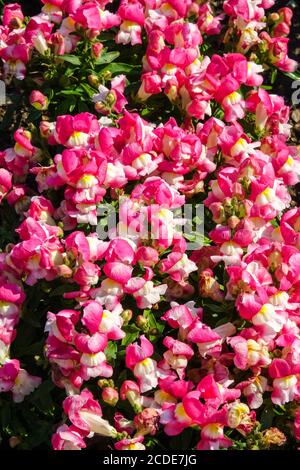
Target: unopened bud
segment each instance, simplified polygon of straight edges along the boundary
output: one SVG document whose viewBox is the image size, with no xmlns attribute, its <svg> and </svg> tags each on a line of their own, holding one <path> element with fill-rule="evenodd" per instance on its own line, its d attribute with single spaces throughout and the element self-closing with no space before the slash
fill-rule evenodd
<svg viewBox="0 0 300 470">
<path fill-rule="evenodd" d="M 103 77 L 105 80 L 109 80 L 111 77 L 112 76 L 110 71 L 106 70 L 108 71 L 106 71 L 103 73 Z"/>
<path fill-rule="evenodd" d="M 135 411 L 138 413 L 142 410 L 141 402 L 140 397 L 140 389 L 138 385 L 134 382 L 130 380 L 127 380 L 123 382 L 123 383 L 120 390 L 120 396 L 122 400 L 126 400 L 127 399 Z"/>
<path fill-rule="evenodd" d="M 88 81 L 90 85 L 96 88 L 98 88 L 100 83 L 99 80 L 99 78 L 95 75 L 92 74 L 88 76 Z"/>
<path fill-rule="evenodd" d="M 9 446 L 12 448 L 14 448 L 21 443 L 21 439 L 20 438 L 16 436 L 12 436 L 9 440 Z"/>
<path fill-rule="evenodd" d="M 100 381 L 99 379 L 97 383 L 99 387 L 99 388 L 103 389 L 108 387 L 109 388 L 114 388 L 114 384 L 113 380 L 109 379 L 100 379 Z"/>
<path fill-rule="evenodd" d="M 145 328 L 148 324 L 148 320 L 143 316 L 142 315 L 138 315 L 138 317 L 136 319 L 136 324 L 139 328 L 144 329 L 145 329 Z"/>
<path fill-rule="evenodd" d="M 29 101 L 31 105 L 32 106 L 36 109 L 42 111 L 47 110 L 49 103 L 48 99 L 44 94 L 37 90 L 33 90 L 30 96 Z"/>
<path fill-rule="evenodd" d="M 149 332 L 149 334 L 153 336 L 157 336 L 159 333 L 158 329 L 156 328 L 152 328 Z"/>
<path fill-rule="evenodd" d="M 104 402 L 111 406 L 116 406 L 117 403 L 119 399 L 119 395 L 117 390 L 111 387 L 105 387 L 102 392 L 102 398 Z"/>
<path fill-rule="evenodd" d="M 128 309 L 127 309 L 122 312 L 121 316 L 124 322 L 124 325 L 127 325 L 132 318 L 133 314 L 132 310 Z"/>
<path fill-rule="evenodd" d="M 234 216 L 229 217 L 228 222 L 228 224 L 229 228 L 233 229 L 239 224 L 240 220 L 238 217 L 233 215 Z"/>
<path fill-rule="evenodd" d="M 109 105 L 111 108 L 116 102 L 116 97 L 114 93 L 113 92 L 109 92 L 107 95 L 105 100 L 108 106 Z"/>
<path fill-rule="evenodd" d="M 102 53 L 103 48 L 103 44 L 98 42 L 99 43 L 94 43 L 92 46 L 91 53 L 92 51 L 92 57 L 96 59 L 100 58 L 100 57 Z"/>
<path fill-rule="evenodd" d="M 95 108 L 96 112 L 103 114 L 107 114 L 109 110 L 108 109 L 105 103 L 100 102 L 96 102 L 95 104 Z"/>
<path fill-rule="evenodd" d="M 270 17 L 271 20 L 275 22 L 279 20 L 280 19 L 280 15 L 276 12 L 272 12 L 274 13 L 271 13 L 269 17 Z"/>
</svg>

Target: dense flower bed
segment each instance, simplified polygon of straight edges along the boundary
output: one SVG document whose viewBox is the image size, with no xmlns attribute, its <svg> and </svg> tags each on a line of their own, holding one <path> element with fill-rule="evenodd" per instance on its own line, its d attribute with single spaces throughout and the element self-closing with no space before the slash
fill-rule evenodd
<svg viewBox="0 0 300 470">
<path fill-rule="evenodd" d="M 289 145 L 289 108 L 281 97 L 271 93 L 278 72 L 297 79 L 297 64 L 288 57 L 288 37 L 293 14 L 289 8 L 273 10 L 274 0 L 227 0 L 223 2 L 194 0 L 42 0 L 41 13 L 26 19 L 18 3 L 4 6 L 0 36 L 0 59 L 8 98 L 1 126 L 8 143 L 11 130 L 14 138 L 0 154 L 0 217 L 0 430 L 4 445 L 26 449 L 51 446 L 57 450 L 113 447 L 118 450 L 155 448 L 180 449 L 245 449 L 296 448 L 300 437 L 300 212 L 294 204 L 292 187 L 300 181 L 299 149 Z M 188 221 L 182 208 L 196 208 L 203 203 L 204 220 L 193 214 L 190 220 L 198 230 L 182 230 Z"/>
</svg>

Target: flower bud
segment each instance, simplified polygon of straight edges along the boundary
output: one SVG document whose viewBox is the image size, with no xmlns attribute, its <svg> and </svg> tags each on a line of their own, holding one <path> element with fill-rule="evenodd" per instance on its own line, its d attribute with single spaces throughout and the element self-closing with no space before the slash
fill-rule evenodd
<svg viewBox="0 0 300 470">
<path fill-rule="evenodd" d="M 123 311 L 121 315 L 122 318 L 124 323 L 124 326 L 127 325 L 132 318 L 133 314 L 132 310 L 128 309 L 127 309 Z"/>
<path fill-rule="evenodd" d="M 113 406 L 117 406 L 116 405 L 119 399 L 119 395 L 117 390 L 111 387 L 105 387 L 102 392 L 102 397 L 103 401 L 109 405 Z"/>
<path fill-rule="evenodd" d="M 49 103 L 48 99 L 44 94 L 37 90 L 33 90 L 31 94 L 29 99 L 31 106 L 32 106 L 36 109 L 42 111 L 47 110 Z"/>
<path fill-rule="evenodd" d="M 137 250 L 136 257 L 139 263 L 143 266 L 153 267 L 154 266 L 159 262 L 159 256 L 157 250 L 151 247 L 142 246 Z"/>
<path fill-rule="evenodd" d="M 52 44 L 52 48 L 55 55 L 63 55 L 65 52 L 65 43 L 63 35 L 57 32 L 53 34 L 51 40 Z"/>
<path fill-rule="evenodd" d="M 100 102 L 96 102 L 95 104 L 95 108 L 96 112 L 103 114 L 108 114 L 109 110 L 106 105 L 105 103 Z"/>
<path fill-rule="evenodd" d="M 111 79 L 112 74 L 110 74 L 112 73 L 108 70 L 104 72 L 102 76 L 103 76 L 104 80 L 108 80 Z"/>
<path fill-rule="evenodd" d="M 155 336 L 159 335 L 159 332 L 157 328 L 152 328 L 149 332 L 150 335 Z"/>
<path fill-rule="evenodd" d="M 228 219 L 228 226 L 232 229 L 233 229 L 239 224 L 240 220 L 237 216 L 234 215 L 232 216 Z"/>
<path fill-rule="evenodd" d="M 90 85 L 96 88 L 98 88 L 99 84 L 100 84 L 99 81 L 99 77 L 98 79 L 97 75 L 92 74 L 88 76 L 88 81 Z"/>
<path fill-rule="evenodd" d="M 113 92 L 109 92 L 106 97 L 105 102 L 106 102 L 108 106 L 113 107 L 113 106 L 116 102 L 116 97 L 114 93 Z"/>
<path fill-rule="evenodd" d="M 271 20 L 275 22 L 279 20 L 280 18 L 279 14 L 276 12 L 272 12 L 274 13 L 271 13 L 269 17 L 270 17 Z"/>
<path fill-rule="evenodd" d="M 86 29 L 85 31 L 85 35 L 88 40 L 92 40 L 96 38 L 100 33 L 101 32 L 93 29 Z"/>
<path fill-rule="evenodd" d="M 144 330 L 147 326 L 148 325 L 148 321 L 144 316 L 140 315 L 138 315 L 138 317 L 136 319 L 136 325 L 140 328 Z"/>
<path fill-rule="evenodd" d="M 202 297 L 206 298 L 210 298 L 217 302 L 222 302 L 224 298 L 224 294 L 221 290 L 220 285 L 216 280 L 211 269 L 206 269 L 200 274 L 199 279 L 199 292 Z"/>
<path fill-rule="evenodd" d="M 103 389 L 107 387 L 114 388 L 114 384 L 113 380 L 109 379 L 100 379 L 100 381 L 99 379 L 97 383 L 99 387 L 99 388 Z"/>
<path fill-rule="evenodd" d="M 280 252 L 278 251 L 273 251 L 268 257 L 268 263 L 270 270 L 275 271 L 282 263 L 282 256 Z"/>
<path fill-rule="evenodd" d="M 50 136 L 51 132 L 51 124 L 47 121 L 41 121 L 39 128 L 41 136 L 44 138 L 48 138 Z"/>
<path fill-rule="evenodd" d="M 140 390 L 139 386 L 133 381 L 129 380 L 127 380 L 123 382 L 123 383 L 120 390 L 120 396 L 122 400 L 126 400 L 127 399 L 133 408 L 136 412 L 140 412 L 141 411 Z"/>
<path fill-rule="evenodd" d="M 14 448 L 21 443 L 21 439 L 17 436 L 12 436 L 9 440 L 9 446 L 12 448 Z"/>
<path fill-rule="evenodd" d="M 102 53 L 103 48 L 103 44 L 99 42 L 92 44 L 92 50 L 91 48 L 92 56 L 95 60 L 96 59 L 100 58 Z"/>
</svg>

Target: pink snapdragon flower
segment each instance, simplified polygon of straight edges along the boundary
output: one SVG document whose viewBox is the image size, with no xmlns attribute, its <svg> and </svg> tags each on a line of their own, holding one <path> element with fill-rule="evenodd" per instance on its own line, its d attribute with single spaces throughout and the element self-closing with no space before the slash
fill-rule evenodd
<svg viewBox="0 0 300 470">
<path fill-rule="evenodd" d="M 76 10 L 72 12 L 72 17 L 77 24 L 90 32 L 89 38 L 90 37 L 92 38 L 97 36 L 100 32 L 104 30 L 109 29 L 120 24 L 120 20 L 119 16 L 101 8 L 101 6 L 96 2 L 91 1 L 87 1 L 82 5 L 78 6 Z"/>
<path fill-rule="evenodd" d="M 222 338 L 219 334 L 203 323 L 197 320 L 188 334 L 187 339 L 192 342 L 197 344 L 199 352 L 202 357 L 206 357 L 207 355 L 216 357 L 220 354 L 222 347 Z"/>
<path fill-rule="evenodd" d="M 74 117 L 69 115 L 59 116 L 56 122 L 54 131 L 52 135 L 50 135 L 49 142 L 52 145 L 60 144 L 69 148 L 74 147 L 86 147 L 93 139 L 100 130 L 99 123 L 94 115 L 87 113 L 81 113 Z"/>
<path fill-rule="evenodd" d="M 196 396 L 195 400 L 198 400 L 199 393 L 193 391 L 188 393 L 184 396 L 183 400 L 178 403 L 166 403 L 162 407 L 162 412 L 160 418 L 160 422 L 164 427 L 164 432 L 169 436 L 175 436 L 180 434 L 185 428 L 189 427 L 195 423 L 192 416 L 191 412 L 188 413 L 188 402 L 192 397 Z"/>
<path fill-rule="evenodd" d="M 41 382 L 41 378 L 34 376 L 29 375 L 27 371 L 21 368 L 18 360 L 14 359 L 15 360 L 9 360 L 3 364 L 0 368 L 0 390 L 6 392 L 11 391 L 13 396 L 13 402 L 19 403 L 23 401 L 25 397 L 31 393 L 39 386 Z"/>
<path fill-rule="evenodd" d="M 17 29 L 17 28 L 22 26 L 24 20 L 24 16 L 21 8 L 19 4 L 15 3 L 9 3 L 11 4 L 6 4 L 3 9 L 3 15 L 2 22 L 4 26 L 8 26 L 11 29 Z"/>
<path fill-rule="evenodd" d="M 45 327 L 45 331 L 56 337 L 59 341 L 66 342 L 73 342 L 75 337 L 76 332 L 75 327 L 79 319 L 79 312 L 74 310 L 63 310 L 55 314 L 48 312 L 47 321 Z"/>
<path fill-rule="evenodd" d="M 269 373 L 273 380 L 273 389 L 271 398 L 272 398 L 273 403 L 280 405 L 284 405 L 284 404 L 299 398 L 300 391 L 299 374 L 300 370 L 299 365 L 294 367 L 289 365 L 287 361 L 283 359 L 274 359 L 271 364 L 269 368 Z"/>
<path fill-rule="evenodd" d="M 258 409 L 263 403 L 263 395 L 265 391 L 269 391 L 270 387 L 268 385 L 268 379 L 262 375 L 258 375 L 253 377 L 246 381 L 241 382 L 236 386 L 241 390 L 243 395 L 247 398 L 247 403 L 251 409 Z"/>
<path fill-rule="evenodd" d="M 127 346 L 126 351 L 126 367 L 132 370 L 138 381 L 142 393 L 152 389 L 156 387 L 158 382 L 157 373 L 157 362 L 150 358 L 153 355 L 154 349 L 152 345 L 143 334 L 140 338 L 140 347 L 137 343 Z"/>
<path fill-rule="evenodd" d="M 27 43 L 34 47 L 39 54 L 43 55 L 49 51 L 49 47 L 48 42 L 50 39 L 52 30 L 54 25 L 51 22 L 47 21 L 45 17 L 40 16 L 36 16 L 32 17 L 26 27 L 24 37 Z"/>
<path fill-rule="evenodd" d="M 275 37 L 271 38 L 266 31 L 260 34 L 260 38 L 264 41 L 266 48 L 268 52 L 269 59 L 272 64 L 281 70 L 288 72 L 292 72 L 296 70 L 298 65 L 296 61 L 293 60 L 288 57 L 288 45 L 289 39 L 284 37 Z"/>
<path fill-rule="evenodd" d="M 171 368 L 176 371 L 180 379 L 183 379 L 185 374 L 185 369 L 187 366 L 188 362 L 194 354 L 193 349 L 187 344 L 168 336 L 166 336 L 163 341 L 164 346 L 169 349 L 163 354 L 163 360 L 157 365 L 161 368 L 167 370 Z"/>
<path fill-rule="evenodd" d="M 160 301 L 162 295 L 166 293 L 168 286 L 165 284 L 155 285 L 152 280 L 147 280 L 143 278 L 131 278 L 126 285 L 126 292 L 132 294 L 137 304 L 138 308 L 143 309 L 150 308 L 154 305 Z"/>
<path fill-rule="evenodd" d="M 272 35 L 276 37 L 281 37 L 288 36 L 290 32 L 290 29 L 293 16 L 293 12 L 290 8 L 286 7 L 282 7 L 284 8 L 280 8 L 277 12 L 270 15 L 270 19 L 275 23 L 273 28 L 272 29 Z"/>
<path fill-rule="evenodd" d="M 92 301 L 88 301 L 84 306 L 83 314 L 82 318 L 82 322 L 92 335 L 98 332 L 102 333 L 106 335 L 108 339 L 115 340 L 122 339 L 125 335 L 124 331 L 122 329 L 123 324 L 123 320 L 121 316 L 123 310 L 120 304 L 118 305 L 111 311 L 105 309 L 103 310 L 101 306 L 98 302 Z"/>
<path fill-rule="evenodd" d="M 214 15 L 214 13 L 210 3 L 206 3 L 201 5 L 199 9 L 199 18 L 197 24 L 202 34 L 204 33 L 208 35 L 212 35 L 219 34 L 222 28 L 221 20 L 225 17 L 223 14 L 218 15 Z"/>
<path fill-rule="evenodd" d="M 4 63 L 4 72 L 6 76 L 13 75 L 19 80 L 24 80 L 26 73 L 26 65 L 29 61 L 30 46 L 24 42 L 20 44 L 16 44 L 8 45 L 7 47 L 1 48 L 0 52 L 0 56 Z"/>
<path fill-rule="evenodd" d="M 146 450 L 146 447 L 142 443 L 144 439 L 144 437 L 142 436 L 138 436 L 133 438 L 128 438 L 122 439 L 114 444 L 115 449 L 118 450 L 129 450 L 133 451 L 142 450 Z"/>
<path fill-rule="evenodd" d="M 113 437 L 117 437 L 117 432 L 114 427 L 110 425 L 108 421 L 102 418 L 102 411 L 98 401 L 95 400 L 90 390 L 84 389 L 80 394 L 67 397 L 63 403 L 64 410 L 69 419 L 76 428 L 80 431 L 83 436 L 92 433 L 98 434 L 102 436 Z"/>
<path fill-rule="evenodd" d="M 11 188 L 12 186 L 12 175 L 10 172 L 3 168 L 0 168 L 0 203 L 2 200 Z"/>
<path fill-rule="evenodd" d="M 78 429 L 74 426 L 67 426 L 65 424 L 57 428 L 56 433 L 53 435 L 51 440 L 53 449 L 56 450 L 80 450 L 86 447 L 83 437 Z"/>
<path fill-rule="evenodd" d="M 228 342 L 233 348 L 235 352 L 234 363 L 239 369 L 244 370 L 253 367 L 266 367 L 271 363 L 271 359 L 268 351 L 267 344 L 262 340 L 255 341 L 254 339 L 246 339 L 240 336 L 235 336 L 227 340 Z"/>
<path fill-rule="evenodd" d="M 169 325 L 173 328 L 179 328 L 180 332 L 180 338 L 185 337 L 191 328 L 194 324 L 194 320 L 197 319 L 201 320 L 203 311 L 202 308 L 194 308 L 194 302 L 189 302 L 185 304 L 180 305 L 175 302 L 171 302 L 171 309 L 167 310 L 161 318 L 162 319 L 168 322 Z"/>
<path fill-rule="evenodd" d="M 252 0 L 226 0 L 224 3 L 223 8 L 226 14 L 232 17 L 241 17 L 248 22 L 252 20 L 260 20 L 264 15 L 264 8 L 270 8 L 274 4 L 274 0 L 268 0 L 267 2 L 257 1 L 253 2 Z"/>
<path fill-rule="evenodd" d="M 137 2 L 125 1 L 123 0 L 120 5 L 118 9 L 118 14 L 121 19 L 120 29 L 116 37 L 116 44 L 129 44 L 133 45 L 142 43 L 141 34 L 145 19 L 144 14 L 144 10 L 141 3 Z"/>
<path fill-rule="evenodd" d="M 294 427 L 294 434 L 296 439 L 299 440 L 300 440 L 300 414 L 299 410 L 297 410 L 295 418 Z"/>
<path fill-rule="evenodd" d="M 187 279 L 190 273 L 196 271 L 197 267 L 195 263 L 188 259 L 187 255 L 179 252 L 172 252 L 166 259 L 161 261 L 161 269 L 160 267 L 162 273 L 167 273 L 170 277 L 172 279 L 177 282 L 180 282 Z"/>
</svg>

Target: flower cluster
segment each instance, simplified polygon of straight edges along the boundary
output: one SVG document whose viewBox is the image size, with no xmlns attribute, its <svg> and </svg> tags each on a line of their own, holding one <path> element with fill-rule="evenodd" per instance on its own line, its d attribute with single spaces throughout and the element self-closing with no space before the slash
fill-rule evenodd
<svg viewBox="0 0 300 470">
<path fill-rule="evenodd" d="M 15 222 L 0 254 L 0 390 L 5 400 L 27 404 L 33 391 L 41 413 L 53 418 L 52 447 L 57 450 L 80 450 L 106 439 L 118 450 L 142 450 L 153 447 L 159 438 L 165 446 L 176 436 L 191 431 L 189 446 L 200 450 L 273 448 L 300 440 L 300 212 L 294 203 L 292 186 L 300 182 L 300 149 L 290 145 L 289 106 L 264 86 L 271 71 L 292 72 L 298 65 L 287 56 L 292 13 L 289 7 L 270 12 L 274 0 L 225 0 L 219 10 L 215 2 L 191 0 L 120 0 L 117 6 L 109 0 L 43 0 L 42 12 L 28 20 L 18 4 L 5 5 L 0 30 L 0 55 L 3 75 L 9 90 L 20 87 L 28 121 L 15 127 L 12 139 L 0 153 L 0 209 L 5 218 Z M 202 245 L 191 252 L 184 208 L 187 204 L 204 206 Z M 43 398 L 50 376 L 56 401 L 50 412 L 43 410 Z M 21 349 L 24 331 L 36 336 Z M 120 54 L 125 61 L 132 54 L 132 64 L 114 61 Z M 20 431 L 17 443 L 26 442 L 26 432 Z"/>
</svg>

